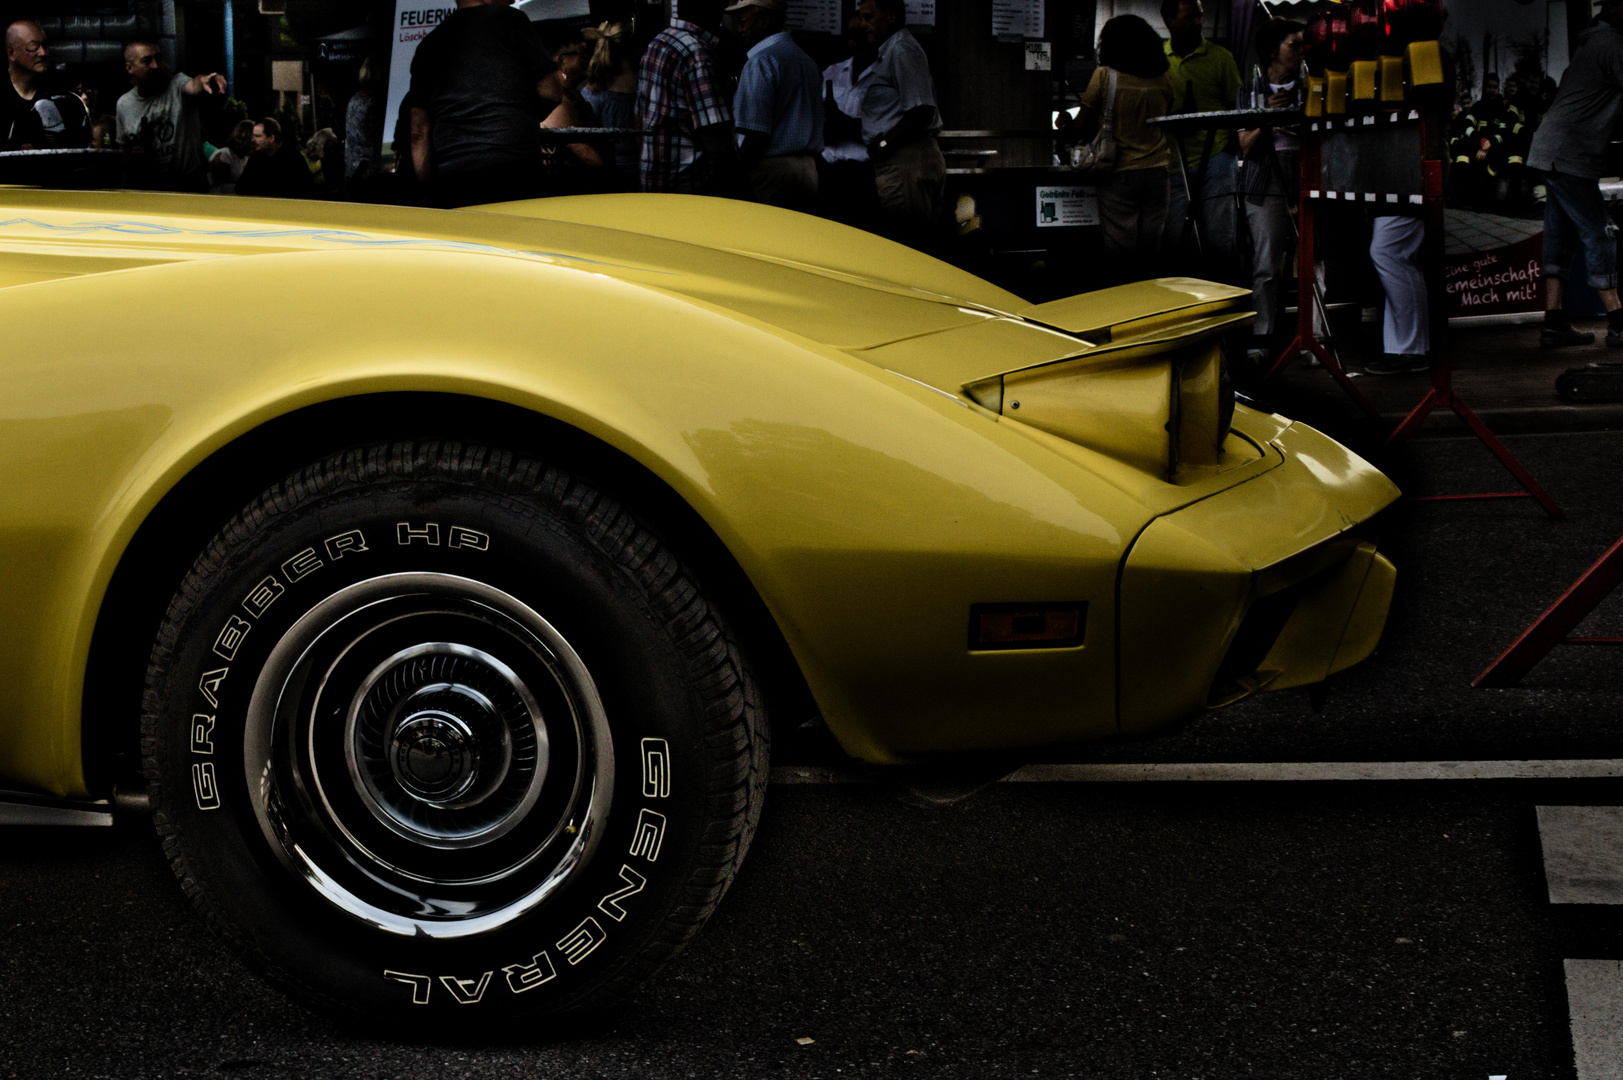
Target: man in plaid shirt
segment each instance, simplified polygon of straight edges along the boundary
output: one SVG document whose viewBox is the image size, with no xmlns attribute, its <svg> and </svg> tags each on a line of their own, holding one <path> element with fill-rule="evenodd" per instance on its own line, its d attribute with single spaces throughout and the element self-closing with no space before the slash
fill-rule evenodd
<svg viewBox="0 0 1623 1080">
<path fill-rule="evenodd" d="M 680 11 L 688 18 L 677 18 L 648 43 L 639 69 L 636 106 L 643 130 L 653 134 L 643 137 L 640 174 L 642 191 L 725 195 L 733 185 L 736 159 L 730 86 L 717 61 L 722 6 L 727 0 L 681 0 Z"/>
</svg>

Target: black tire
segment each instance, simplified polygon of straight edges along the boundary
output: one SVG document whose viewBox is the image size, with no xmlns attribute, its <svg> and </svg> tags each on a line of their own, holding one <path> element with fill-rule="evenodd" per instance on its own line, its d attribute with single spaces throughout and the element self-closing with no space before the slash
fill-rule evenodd
<svg viewBox="0 0 1623 1080">
<path fill-rule="evenodd" d="M 151 656 L 144 703 L 143 748 L 158 830 L 175 871 L 193 902 L 257 971 L 323 1013 L 412 1025 L 421 1037 L 514 1018 L 573 1018 L 611 1006 L 672 958 L 708 917 L 736 872 L 759 817 L 766 776 L 767 730 L 748 670 L 718 616 L 674 555 L 624 508 L 564 471 L 486 447 L 399 443 L 348 451 L 308 467 L 254 500 L 201 554 L 172 600 Z"/>
</svg>

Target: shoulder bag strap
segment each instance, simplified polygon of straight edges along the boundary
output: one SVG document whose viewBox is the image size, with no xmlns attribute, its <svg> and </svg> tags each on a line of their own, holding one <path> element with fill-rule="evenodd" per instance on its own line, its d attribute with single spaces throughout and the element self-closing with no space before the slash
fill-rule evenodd
<svg viewBox="0 0 1623 1080">
<path fill-rule="evenodd" d="M 1113 69 L 1107 69 L 1108 76 L 1105 107 L 1101 124 L 1101 132 L 1113 135 L 1114 110 L 1117 90 L 1117 72 Z"/>
</svg>

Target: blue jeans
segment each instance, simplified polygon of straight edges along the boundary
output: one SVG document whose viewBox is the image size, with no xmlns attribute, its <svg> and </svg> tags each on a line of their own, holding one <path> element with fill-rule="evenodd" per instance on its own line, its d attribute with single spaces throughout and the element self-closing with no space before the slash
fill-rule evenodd
<svg viewBox="0 0 1623 1080">
<path fill-rule="evenodd" d="M 1201 232 L 1202 245 L 1208 264 L 1226 271 L 1234 255 L 1237 231 L 1237 201 L 1235 196 L 1238 165 L 1234 153 L 1230 150 L 1213 155 L 1207 167 L 1196 216 Z M 1165 243 L 1170 254 L 1177 256 L 1184 249 L 1194 249 L 1192 233 L 1186 226 L 1190 208 L 1189 194 L 1177 169 L 1176 150 L 1169 170 L 1169 203 L 1165 231 Z M 1191 185 L 1200 178 L 1200 164 L 1192 161 L 1187 167 Z"/>
<path fill-rule="evenodd" d="M 1546 189 L 1543 277 L 1566 280 L 1581 242 L 1585 253 L 1589 285 L 1598 291 L 1618 288 L 1617 255 L 1617 226 L 1609 215 L 1597 181 L 1552 171 L 1543 173 Z"/>
</svg>

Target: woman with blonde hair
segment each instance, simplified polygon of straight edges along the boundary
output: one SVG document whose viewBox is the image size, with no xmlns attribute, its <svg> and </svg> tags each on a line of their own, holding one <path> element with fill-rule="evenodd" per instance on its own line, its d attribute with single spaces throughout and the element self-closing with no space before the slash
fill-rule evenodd
<svg viewBox="0 0 1623 1080">
<path fill-rule="evenodd" d="M 586 69 L 586 80 L 580 91 L 597 112 L 603 127 L 630 129 L 637 127 L 636 111 L 637 59 L 633 39 L 633 26 L 629 20 L 585 28 L 581 36 L 595 44 Z M 635 188 L 641 147 L 639 137 L 626 136 L 614 140 L 612 165 L 622 176 L 630 188 Z"/>
</svg>

